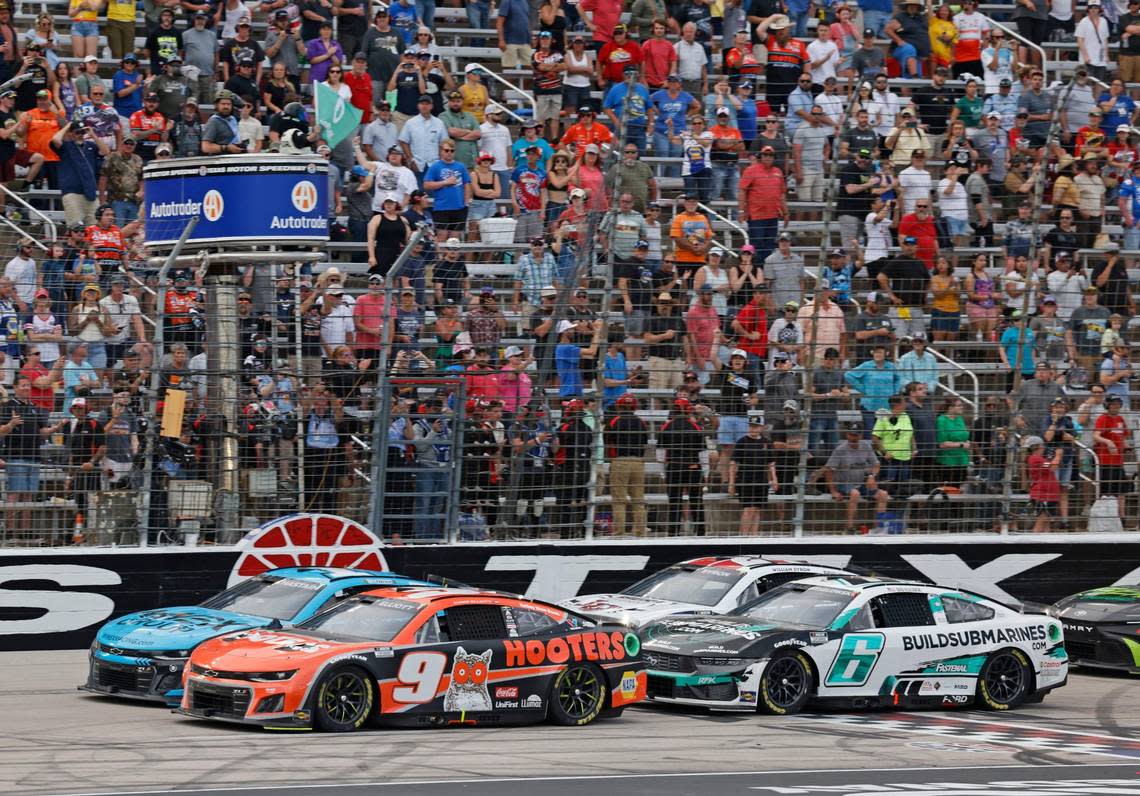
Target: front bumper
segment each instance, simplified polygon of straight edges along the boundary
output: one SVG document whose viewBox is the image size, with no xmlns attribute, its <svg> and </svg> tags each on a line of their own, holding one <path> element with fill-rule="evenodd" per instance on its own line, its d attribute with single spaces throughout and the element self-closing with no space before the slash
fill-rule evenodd
<svg viewBox="0 0 1140 796">
<path fill-rule="evenodd" d="M 142 658 L 112 655 L 94 651 L 89 657 L 89 670 L 86 682 L 79 686 L 79 690 L 100 694 L 160 703 L 177 704 L 182 697 L 181 684 L 186 659 L 156 658 Z"/>
<path fill-rule="evenodd" d="M 1134 639 L 1101 630 L 1088 633 L 1076 634 L 1066 630 L 1065 647 L 1070 663 L 1085 667 L 1136 673 L 1140 673 L 1140 637 Z"/>
<path fill-rule="evenodd" d="M 751 666 L 742 673 L 702 675 L 698 673 L 683 675 L 671 672 L 650 670 L 647 679 L 647 699 L 652 702 L 698 706 L 721 711 L 756 711 L 758 673 L 752 671 L 757 666 Z"/>
<path fill-rule="evenodd" d="M 282 692 L 270 693 L 257 688 L 250 682 L 236 682 L 190 676 L 186 682 L 186 690 L 180 707 L 174 712 L 188 717 L 263 727 L 267 729 L 298 730 L 312 730 L 312 719 L 308 711 L 302 710 L 291 712 L 281 710 L 288 697 Z"/>
</svg>

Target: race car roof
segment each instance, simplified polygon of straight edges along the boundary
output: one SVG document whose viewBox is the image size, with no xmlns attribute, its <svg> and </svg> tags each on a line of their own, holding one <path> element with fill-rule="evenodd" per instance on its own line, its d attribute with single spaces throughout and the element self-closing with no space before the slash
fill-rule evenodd
<svg viewBox="0 0 1140 796">
<path fill-rule="evenodd" d="M 426 605 L 440 600 L 453 599 L 459 597 L 479 597 L 503 599 L 524 599 L 517 596 L 491 590 L 485 590 L 474 588 L 462 588 L 444 587 L 430 588 L 417 585 L 403 586 L 379 586 L 362 593 L 367 596 L 374 596 L 395 597 L 403 600 L 420 603 Z"/>
<path fill-rule="evenodd" d="M 389 572 L 380 572 L 339 567 L 320 567 L 316 566 L 304 567 L 287 567 L 270 570 L 262 574 L 266 576 L 329 582 L 340 579 L 367 577 L 389 577 L 395 580 L 409 580 L 405 576 Z"/>
<path fill-rule="evenodd" d="M 673 567 L 690 568 L 719 567 L 729 568 L 750 569 L 780 565 L 811 566 L 818 566 L 823 569 L 833 570 L 837 572 L 844 571 L 837 568 L 806 561 L 791 559 L 777 559 L 756 555 L 743 555 L 731 557 L 720 557 L 710 556 L 691 559 L 677 563 Z"/>
<path fill-rule="evenodd" d="M 902 586 L 929 587 L 931 584 L 905 580 L 856 575 L 846 576 L 816 576 L 800 579 L 796 583 L 846 589 L 856 592 L 860 592 L 888 586 Z"/>
</svg>

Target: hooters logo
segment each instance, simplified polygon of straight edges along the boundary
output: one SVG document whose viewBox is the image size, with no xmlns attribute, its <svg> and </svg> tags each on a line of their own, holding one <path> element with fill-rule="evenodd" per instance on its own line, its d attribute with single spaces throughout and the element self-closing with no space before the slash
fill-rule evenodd
<svg viewBox="0 0 1140 796">
<path fill-rule="evenodd" d="M 323 566 L 357 568 L 374 571 L 388 571 L 381 540 L 359 523 L 333 515 L 304 513 L 286 516 L 269 522 L 248 533 L 238 544 L 242 551 L 229 576 L 227 588 L 271 569 L 292 566 Z"/>
<path fill-rule="evenodd" d="M 215 222 L 219 220 L 223 214 L 224 210 L 224 200 L 220 192 L 216 190 L 210 190 L 204 195 L 202 203 L 202 214 L 205 219 L 210 222 Z"/>
<path fill-rule="evenodd" d="M 299 212 L 308 213 L 315 209 L 318 197 L 316 186 L 308 180 L 304 180 L 295 185 L 291 194 L 291 198 L 293 205 Z"/>
</svg>

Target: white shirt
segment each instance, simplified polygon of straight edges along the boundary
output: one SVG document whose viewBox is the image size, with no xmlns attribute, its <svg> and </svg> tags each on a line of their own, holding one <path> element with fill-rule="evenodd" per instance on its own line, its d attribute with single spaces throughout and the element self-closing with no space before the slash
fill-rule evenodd
<svg viewBox="0 0 1140 796">
<path fill-rule="evenodd" d="M 506 126 L 489 121 L 485 121 L 479 128 L 481 133 L 480 148 L 493 156 L 492 171 L 504 171 L 509 169 L 509 154 L 512 142 L 509 130 Z"/>
<path fill-rule="evenodd" d="M 108 314 L 113 322 L 120 330 L 118 334 L 105 337 L 106 342 L 115 343 L 121 343 L 134 339 L 133 316 L 140 315 L 140 308 L 136 297 L 125 292 L 118 303 L 110 294 L 100 299 L 99 304 Z"/>
<path fill-rule="evenodd" d="M 22 258 L 18 255 L 9 261 L 4 270 L 4 276 L 12 281 L 16 293 L 22 301 L 29 305 L 33 303 L 36 288 L 36 264 L 31 258 Z"/>
<path fill-rule="evenodd" d="M 567 47 L 565 55 L 567 67 L 582 68 L 591 66 L 592 58 L 591 51 L 585 49 L 581 58 L 577 58 L 571 48 Z M 588 76 L 579 74 L 566 74 L 563 80 L 563 85 L 573 87 L 582 88 L 590 86 L 590 79 Z"/>
<path fill-rule="evenodd" d="M 864 256 L 865 263 L 873 262 L 888 257 L 889 249 L 892 244 L 891 233 L 891 218 L 890 214 L 885 215 L 881 220 L 877 220 L 877 214 L 869 211 L 864 222 L 864 228 L 867 240 Z"/>
<path fill-rule="evenodd" d="M 377 118 L 372 120 L 365 128 L 362 134 L 362 144 L 371 146 L 374 153 L 381 156 L 386 155 L 389 149 L 397 144 L 398 130 L 393 122 L 384 123 Z"/>
<path fill-rule="evenodd" d="M 354 332 L 352 310 L 343 302 L 321 319 L 320 335 L 322 343 L 331 349 L 346 343 L 348 333 Z"/>
<path fill-rule="evenodd" d="M 1088 283 L 1083 275 L 1071 271 L 1066 273 L 1058 269 L 1048 274 L 1046 278 L 1046 284 L 1049 295 L 1053 296 L 1057 302 L 1057 316 L 1068 321 L 1073 311 L 1081 305 L 1083 292 Z"/>
<path fill-rule="evenodd" d="M 949 196 L 943 192 L 952 184 L 949 179 L 945 178 L 939 181 L 937 194 L 938 206 L 945 217 L 957 219 L 963 221 L 968 221 L 967 195 L 964 185 L 956 180 L 953 181 L 954 189 Z"/>
<path fill-rule="evenodd" d="M 978 12 L 970 14 L 961 12 L 953 16 L 952 20 L 958 31 L 958 42 L 969 41 L 976 41 L 981 42 L 984 34 L 989 32 L 990 28 L 987 18 Z"/>
<path fill-rule="evenodd" d="M 914 212 L 914 207 L 919 198 L 929 198 L 933 187 L 933 181 L 930 173 L 924 169 L 920 169 L 910 166 L 900 172 L 898 176 L 900 186 L 903 190 L 902 201 L 903 199 L 902 211 L 903 215 Z"/>
<path fill-rule="evenodd" d="M 45 318 L 35 313 L 25 325 L 25 331 L 41 334 L 53 334 L 60 333 L 59 324 L 55 316 L 50 313 Z M 55 342 L 44 341 L 29 344 L 40 352 L 41 362 L 49 365 L 60 358 L 60 349 L 59 344 Z"/>
<path fill-rule="evenodd" d="M 807 50 L 811 63 L 827 58 L 819 67 L 812 67 L 810 71 L 813 83 L 821 86 L 828 77 L 836 77 L 836 70 L 840 60 L 839 49 L 831 39 L 821 40 L 817 38 L 808 44 Z"/>
<path fill-rule="evenodd" d="M 677 74 L 684 80 L 697 80 L 701 78 L 702 70 L 707 64 L 707 57 L 703 46 L 696 41 L 690 43 L 681 39 L 673 45 L 678 58 Z"/>
<path fill-rule="evenodd" d="M 1060 21 L 1068 21 L 1072 19 L 1073 15 L 1073 0 L 1052 0 L 1050 5 L 1049 16 Z"/>
<path fill-rule="evenodd" d="M 1000 82 L 1003 78 L 1011 80 L 1011 95 L 1012 93 L 1013 73 L 1014 50 L 1009 48 L 999 49 L 989 45 L 982 50 L 983 73 L 985 85 L 984 91 L 987 96 L 998 93 L 1000 89 Z M 996 65 L 992 66 L 995 53 L 998 57 Z"/>
<path fill-rule="evenodd" d="M 866 106 L 868 111 L 870 123 L 877 133 L 884 138 L 889 135 L 894 126 L 898 114 L 901 109 L 899 99 L 894 93 L 890 92 L 873 91 L 870 100 Z"/>
<path fill-rule="evenodd" d="M 845 102 L 843 97 L 837 94 L 829 95 L 825 93 L 820 93 L 814 98 L 814 102 L 820 106 L 826 116 L 834 122 L 843 123 L 844 119 Z"/>
<path fill-rule="evenodd" d="M 1095 26 L 1090 16 L 1086 16 L 1076 25 L 1076 36 L 1079 44 L 1083 43 L 1088 65 L 1102 67 L 1107 65 L 1109 30 L 1108 22 L 1102 16 Z"/>
<path fill-rule="evenodd" d="M 395 199 L 402 208 L 409 194 L 417 189 L 418 185 L 414 173 L 405 166 L 394 167 L 389 163 L 381 161 L 373 161 L 373 166 L 374 194 L 373 192 L 372 209 L 376 212 L 381 212 L 383 200 L 390 198 Z"/>
</svg>

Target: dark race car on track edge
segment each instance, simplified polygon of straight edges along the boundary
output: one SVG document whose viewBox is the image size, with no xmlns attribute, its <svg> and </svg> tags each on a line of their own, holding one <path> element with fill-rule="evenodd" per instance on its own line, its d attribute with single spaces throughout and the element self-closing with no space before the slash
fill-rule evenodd
<svg viewBox="0 0 1140 796">
<path fill-rule="evenodd" d="M 226 633 L 257 627 L 279 627 L 304 620 L 350 596 L 364 590 L 391 585 L 413 585 L 428 586 L 432 584 L 391 573 L 331 567 L 292 567 L 273 570 L 243 581 L 197 605 L 161 608 L 124 615 L 101 626 L 90 649 L 87 681 L 78 689 L 99 694 L 176 704 L 181 700 L 182 670 L 192 651 L 205 640 Z"/>
<path fill-rule="evenodd" d="M 954 589 L 909 582 L 852 576 L 811 578 L 782 585 L 726 616 L 682 615 L 667 617 L 642 629 L 643 656 L 649 671 L 649 700 L 727 710 L 758 710 L 773 714 L 795 714 L 812 702 L 838 707 L 964 707 L 975 705 L 1000 711 L 1038 700 L 1067 681 L 1067 660 L 1060 621 L 1041 614 L 1023 614 L 992 600 Z"/>
<path fill-rule="evenodd" d="M 181 713 L 193 717 L 256 725 L 271 729 L 316 729 L 334 732 L 353 731 L 367 724 L 419 727 L 522 724 L 548 720 L 561 725 L 585 725 L 600 717 L 618 716 L 624 708 L 645 698 L 646 680 L 638 636 L 620 625 L 602 624 L 559 607 L 498 592 L 463 589 L 388 588 L 364 592 L 289 630 L 254 629 L 220 636 L 196 648 L 186 669 Z"/>
<path fill-rule="evenodd" d="M 1066 646 L 1072 663 L 1082 666 L 1117 670 L 1140 674 L 1140 584 L 1092 589 L 1060 600 L 1048 609 L 1048 614 L 1061 620 L 1065 632 Z"/>
</svg>

